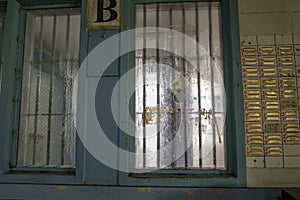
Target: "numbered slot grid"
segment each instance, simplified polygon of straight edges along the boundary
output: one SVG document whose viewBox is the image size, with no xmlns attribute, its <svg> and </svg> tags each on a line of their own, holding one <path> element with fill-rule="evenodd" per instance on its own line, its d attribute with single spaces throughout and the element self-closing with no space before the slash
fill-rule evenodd
<svg viewBox="0 0 300 200">
<path fill-rule="evenodd" d="M 300 77 L 300 35 L 268 35 L 264 36 L 241 36 L 241 44 L 243 87 L 245 122 L 247 167 L 272 167 L 279 168 L 300 167 L 300 140 L 299 123 Z"/>
</svg>

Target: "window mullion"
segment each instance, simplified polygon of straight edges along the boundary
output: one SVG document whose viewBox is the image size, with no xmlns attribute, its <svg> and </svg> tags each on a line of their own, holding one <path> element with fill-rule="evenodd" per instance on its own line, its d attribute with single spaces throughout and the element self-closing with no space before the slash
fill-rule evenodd
<svg viewBox="0 0 300 200">
<path fill-rule="evenodd" d="M 198 132 L 199 142 L 199 167 L 202 168 L 202 127 L 201 104 L 201 88 L 200 69 L 200 60 L 199 53 L 200 55 L 199 42 L 199 16 L 198 3 L 195 3 L 195 12 L 196 30 L 196 49 L 197 75 L 197 82 L 198 100 L 198 123 L 199 123 L 198 127 L 199 134 Z"/>
<path fill-rule="evenodd" d="M 41 86 L 42 66 L 42 64 L 40 64 L 39 63 L 38 69 L 37 80 L 36 89 L 35 108 L 34 127 L 33 150 L 32 163 L 33 167 L 36 163 L 37 145 L 37 134 L 39 115 L 39 108 L 40 104 L 39 102 L 40 98 Z M 39 43 L 40 41 L 39 48 L 39 61 L 42 63 L 43 57 L 43 34 L 44 22 L 44 18 L 45 17 L 41 16 L 40 26 L 40 30 Z"/>
<path fill-rule="evenodd" d="M 65 147 L 66 149 L 65 139 L 67 130 L 67 122 L 68 118 L 67 111 L 68 113 L 67 106 L 68 98 L 67 100 L 68 88 L 68 83 L 67 76 L 68 78 L 69 54 L 69 47 L 70 39 L 69 41 L 70 31 L 70 16 L 68 13 L 67 17 L 67 21 L 66 38 L 65 55 L 63 63 L 63 81 L 64 85 L 63 94 L 63 112 L 62 127 L 61 146 L 61 165 L 64 165 L 65 163 Z"/>
<path fill-rule="evenodd" d="M 157 75 L 156 73 L 157 87 L 157 118 L 156 116 L 157 122 L 157 165 L 158 169 L 161 165 L 160 164 L 160 137 L 161 133 L 160 129 L 161 119 L 160 121 L 161 116 L 160 107 L 161 103 L 160 102 L 160 57 L 159 42 L 160 44 L 159 30 L 158 28 L 160 24 L 159 23 L 160 18 L 159 15 L 159 4 L 156 4 L 156 44 L 156 62 L 157 68 L 156 66 Z"/>
<path fill-rule="evenodd" d="M 146 158 L 147 158 L 146 155 L 147 151 L 146 150 L 147 145 L 146 144 L 146 133 L 146 115 L 145 117 L 146 111 L 146 44 L 146 29 L 147 25 L 146 20 L 147 22 L 146 10 L 146 6 L 144 3 L 143 8 L 143 28 L 144 26 L 143 35 L 143 41 L 142 60 L 143 78 L 143 109 L 144 113 L 143 120 L 143 167 L 145 168 L 147 167 Z"/>
<path fill-rule="evenodd" d="M 53 101 L 53 97 L 54 79 L 54 73 L 56 54 L 55 56 L 56 44 L 56 16 L 54 16 L 53 26 L 52 35 L 53 33 L 52 43 L 52 47 L 53 53 L 52 51 L 53 60 L 53 64 L 51 65 L 50 74 L 50 85 L 49 96 L 48 121 L 48 126 L 47 145 L 47 149 L 46 164 L 49 165 L 50 165 L 50 161 L 51 147 L 50 142 L 51 144 L 51 133 L 52 119 Z"/>
</svg>

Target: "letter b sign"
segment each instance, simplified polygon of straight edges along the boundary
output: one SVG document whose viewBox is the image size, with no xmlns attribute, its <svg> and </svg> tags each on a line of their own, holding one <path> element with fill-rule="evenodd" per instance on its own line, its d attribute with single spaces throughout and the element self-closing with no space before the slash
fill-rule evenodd
<svg viewBox="0 0 300 200">
<path fill-rule="evenodd" d="M 88 17 L 88 27 L 89 29 L 93 29 L 112 28 L 110 29 L 116 28 L 120 28 L 121 19 L 120 14 L 121 16 L 120 8 L 121 0 L 89 0 L 88 3 L 88 7 L 87 11 Z"/>
</svg>

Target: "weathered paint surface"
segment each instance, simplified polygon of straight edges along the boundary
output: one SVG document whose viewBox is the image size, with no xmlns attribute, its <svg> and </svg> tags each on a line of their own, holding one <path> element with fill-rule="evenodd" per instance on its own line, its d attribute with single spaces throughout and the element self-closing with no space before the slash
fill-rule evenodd
<svg viewBox="0 0 300 200">
<path fill-rule="evenodd" d="M 183 200 L 188 199 L 225 199 L 238 200 L 242 199 L 246 200 L 255 198 L 256 200 L 273 199 L 277 199 L 280 195 L 280 189 L 252 189 L 240 188 L 234 189 L 220 188 L 216 189 L 210 188 L 181 188 L 135 187 L 115 187 L 93 186 L 80 186 L 50 185 L 23 185 L 17 184 L 1 185 L 0 183 L 0 199 L 28 199 L 33 200 L 71 199 L 75 200 L 80 199 L 87 199 L 92 200 L 107 199 L 111 200 L 118 199 L 132 199 L 130 200 L 139 199 L 147 200 L 156 199 L 162 199 L 166 200 L 171 199 L 179 199 Z"/>
</svg>

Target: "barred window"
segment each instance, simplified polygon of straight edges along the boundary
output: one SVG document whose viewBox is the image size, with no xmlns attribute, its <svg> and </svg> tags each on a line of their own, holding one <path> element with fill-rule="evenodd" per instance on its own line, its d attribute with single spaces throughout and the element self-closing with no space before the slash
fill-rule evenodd
<svg viewBox="0 0 300 200">
<path fill-rule="evenodd" d="M 137 154 L 135 166 L 139 169 L 216 169 L 223 170 L 227 169 L 226 165 L 225 134 L 226 99 L 223 74 L 223 61 L 221 35 L 220 2 L 188 2 L 186 3 L 168 3 L 136 4 L 136 27 L 158 27 L 167 28 L 181 33 L 185 36 L 193 38 L 201 46 L 186 46 L 184 37 L 179 38 L 171 33 L 166 34 L 158 31 L 151 33 L 145 32 L 136 37 L 136 48 L 141 50 L 136 51 L 136 90 L 136 150 Z M 169 48 L 181 52 L 196 62 L 196 66 L 192 66 L 186 59 L 175 54 L 157 49 L 147 49 L 150 42 L 157 46 L 162 45 L 169 45 Z M 196 49 L 195 54 L 190 53 Z"/>
<path fill-rule="evenodd" d="M 77 86 L 74 81 L 79 65 L 80 12 L 80 9 L 76 8 L 67 9 L 54 9 L 30 10 L 26 12 L 25 41 L 24 47 L 22 77 L 19 125 L 19 132 L 17 156 L 17 167 L 48 167 L 71 168 L 75 167 L 76 112 Z"/>
</svg>

